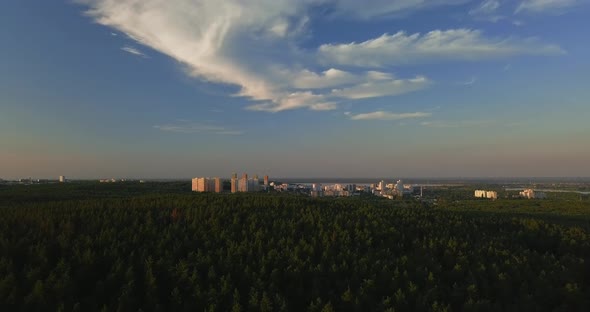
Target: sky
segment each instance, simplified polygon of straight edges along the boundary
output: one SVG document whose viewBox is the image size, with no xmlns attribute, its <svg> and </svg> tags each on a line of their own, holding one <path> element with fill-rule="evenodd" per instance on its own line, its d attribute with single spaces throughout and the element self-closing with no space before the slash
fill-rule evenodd
<svg viewBox="0 0 590 312">
<path fill-rule="evenodd" d="M 37 1 L 3 0 L 0 4 L 0 178 L 56 178 L 61 175 L 77 179 L 110 178 L 187 178 L 199 176 L 229 177 L 233 172 L 286 177 L 590 177 L 590 41 L 586 32 L 590 29 L 590 0 L 195 0 L 105 0 Z"/>
</svg>

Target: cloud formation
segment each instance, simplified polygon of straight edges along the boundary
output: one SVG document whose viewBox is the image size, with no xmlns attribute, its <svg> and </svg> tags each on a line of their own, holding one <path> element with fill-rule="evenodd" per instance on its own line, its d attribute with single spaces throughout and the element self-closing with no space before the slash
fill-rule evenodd
<svg viewBox="0 0 590 312">
<path fill-rule="evenodd" d="M 235 96 L 245 97 L 252 102 L 246 107 L 251 110 L 274 112 L 302 108 L 319 111 L 336 109 L 339 101 L 384 96 L 393 96 L 426 88 L 431 81 L 421 73 L 416 73 L 414 78 L 397 78 L 388 70 L 373 71 L 380 67 L 452 60 L 479 60 L 525 54 L 536 55 L 550 55 L 564 53 L 558 46 L 545 44 L 530 38 L 487 38 L 479 31 L 466 29 L 436 30 L 423 35 L 400 32 L 359 43 L 339 44 L 326 43 L 314 48 L 301 48 L 298 38 L 309 34 L 308 29 L 312 18 L 318 17 L 310 11 L 325 11 L 323 18 L 364 20 L 374 18 L 381 18 L 436 6 L 465 4 L 469 0 L 372 0 L 368 1 L 346 0 L 200 0 L 77 0 L 88 7 L 86 14 L 102 25 L 109 27 L 115 32 L 124 34 L 136 42 L 170 57 L 182 65 L 188 75 L 205 81 L 238 86 Z M 122 50 L 140 56 L 146 56 L 138 49 L 127 45 Z M 350 70 L 350 65 L 357 68 Z"/>
<path fill-rule="evenodd" d="M 471 0 L 394 0 L 371 0 L 367 1 L 349 0 L 338 0 L 336 1 L 316 1 L 314 2 L 326 5 L 332 9 L 335 15 L 342 15 L 354 17 L 362 19 L 367 19 L 383 17 L 404 13 L 412 11 L 440 6 L 460 5 L 468 2 Z"/>
<path fill-rule="evenodd" d="M 139 56 L 144 58 L 148 58 L 146 57 L 148 56 L 136 48 L 131 46 L 125 46 L 120 49 L 131 54 Z"/>
<path fill-rule="evenodd" d="M 485 0 L 477 6 L 469 11 L 469 15 L 473 17 L 474 19 L 479 20 L 483 20 L 487 21 L 496 22 L 505 18 L 505 16 L 501 15 L 498 11 L 501 6 L 500 0 Z"/>
<path fill-rule="evenodd" d="M 417 33 L 409 35 L 404 32 L 399 32 L 393 35 L 385 34 L 377 38 L 358 43 L 338 44 L 325 44 L 319 47 L 319 55 L 325 63 L 331 64 L 350 65 L 362 67 L 373 67 L 396 66 L 424 63 L 431 63 L 437 61 L 472 61 L 501 58 L 519 55 L 556 55 L 565 53 L 558 45 L 544 44 L 533 38 L 518 39 L 514 38 L 486 38 L 481 31 L 468 29 L 453 29 L 451 30 L 437 30 L 422 34 Z"/>
<path fill-rule="evenodd" d="M 487 127 L 492 125 L 496 122 L 489 120 L 460 120 L 458 121 L 426 121 L 421 123 L 421 125 L 432 128 L 456 128 L 483 127 Z"/>
<path fill-rule="evenodd" d="M 353 115 L 354 114 L 347 114 L 351 120 L 387 120 L 391 121 L 398 120 L 407 119 L 426 118 L 431 116 L 433 114 L 424 112 L 404 113 L 397 113 L 385 111 L 374 111 L 376 112 L 365 113 Z"/>
<path fill-rule="evenodd" d="M 406 80 L 389 78 L 380 80 L 370 80 L 367 82 L 347 88 L 331 90 L 334 96 L 350 99 L 360 99 L 387 96 L 393 96 L 416 91 L 426 88 L 430 83 L 428 79 L 422 76 L 419 76 L 415 78 Z"/>
<path fill-rule="evenodd" d="M 577 5 L 582 3 L 584 0 L 523 0 L 516 10 L 516 13 L 523 12 L 531 12 L 535 13 L 544 12 L 559 12 Z"/>
<path fill-rule="evenodd" d="M 209 133 L 223 135 L 241 135 L 245 132 L 236 130 L 229 129 L 225 127 L 215 125 L 200 123 L 195 123 L 184 120 L 179 120 L 175 123 L 170 124 L 156 125 L 152 127 L 161 131 L 192 134 L 197 133 Z"/>
</svg>

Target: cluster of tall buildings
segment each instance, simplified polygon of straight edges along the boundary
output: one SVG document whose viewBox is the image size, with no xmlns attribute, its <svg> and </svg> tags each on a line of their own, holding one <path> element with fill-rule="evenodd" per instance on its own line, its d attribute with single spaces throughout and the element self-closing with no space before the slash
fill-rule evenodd
<svg viewBox="0 0 590 312">
<path fill-rule="evenodd" d="M 413 190 L 409 188 L 405 188 L 404 184 L 402 180 L 398 180 L 395 184 L 391 183 L 386 185 L 386 182 L 382 180 L 376 186 L 371 184 L 372 193 L 375 195 L 380 195 L 386 197 L 391 198 L 395 195 L 398 196 L 402 196 L 405 194 L 410 194 Z"/>
<path fill-rule="evenodd" d="M 496 191 L 479 190 L 475 190 L 474 196 L 477 198 L 481 198 L 494 199 L 494 200 L 498 198 L 498 195 Z"/>
<path fill-rule="evenodd" d="M 339 184 L 334 184 L 324 185 L 317 183 L 311 184 L 310 195 L 313 197 L 321 197 L 325 196 L 330 197 L 346 197 L 360 194 L 359 193 L 356 184 L 345 184 L 347 185 Z"/>
<path fill-rule="evenodd" d="M 267 175 L 263 177 L 262 185 L 258 175 L 254 175 L 253 178 L 249 178 L 245 172 L 239 180 L 235 172 L 231 177 L 229 190 L 224 189 L 224 182 L 227 182 L 219 177 L 213 178 L 199 177 L 192 179 L 192 190 L 196 192 L 210 192 L 221 193 L 225 191 L 230 191 L 231 193 L 244 192 L 255 192 L 267 189 L 269 185 L 269 178 Z"/>
</svg>

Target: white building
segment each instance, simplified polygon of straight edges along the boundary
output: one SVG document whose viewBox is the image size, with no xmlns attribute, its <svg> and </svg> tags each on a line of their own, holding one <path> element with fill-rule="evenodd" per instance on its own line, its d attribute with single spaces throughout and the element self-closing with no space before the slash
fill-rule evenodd
<svg viewBox="0 0 590 312">
<path fill-rule="evenodd" d="M 493 199 L 497 199 L 498 197 L 498 195 L 496 191 L 477 190 L 476 190 L 474 195 L 475 195 L 476 198 L 482 198 Z"/>
<path fill-rule="evenodd" d="M 64 176 L 59 176 L 59 182 L 62 183 L 66 182 L 66 177 Z"/>
<path fill-rule="evenodd" d="M 526 189 L 521 192 L 520 191 L 520 196 L 524 198 L 531 199 L 544 199 L 546 198 L 546 194 L 543 192 L 536 191 L 532 189 Z"/>
<path fill-rule="evenodd" d="M 259 179 L 255 176 L 256 178 L 248 180 L 248 191 L 252 192 L 256 192 L 260 190 L 260 184 Z"/>
<path fill-rule="evenodd" d="M 395 186 L 396 191 L 398 195 L 402 195 L 404 191 L 404 185 L 402 180 L 398 180 L 396 185 Z"/>
</svg>

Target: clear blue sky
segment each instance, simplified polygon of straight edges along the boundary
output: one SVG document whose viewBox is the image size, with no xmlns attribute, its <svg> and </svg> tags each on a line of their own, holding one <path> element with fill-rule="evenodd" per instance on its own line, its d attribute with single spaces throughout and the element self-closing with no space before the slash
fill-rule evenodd
<svg viewBox="0 0 590 312">
<path fill-rule="evenodd" d="M 118 0 L 34 1 L 4 0 L 0 5 L 0 178 L 45 177 L 99 178 L 104 177 L 166 178 L 202 176 L 227 176 L 236 171 L 284 177 L 401 177 L 590 176 L 590 41 L 586 30 L 590 29 L 590 3 L 583 0 L 439 0 L 435 1 L 277 0 L 228 1 L 212 0 Z"/>
</svg>

